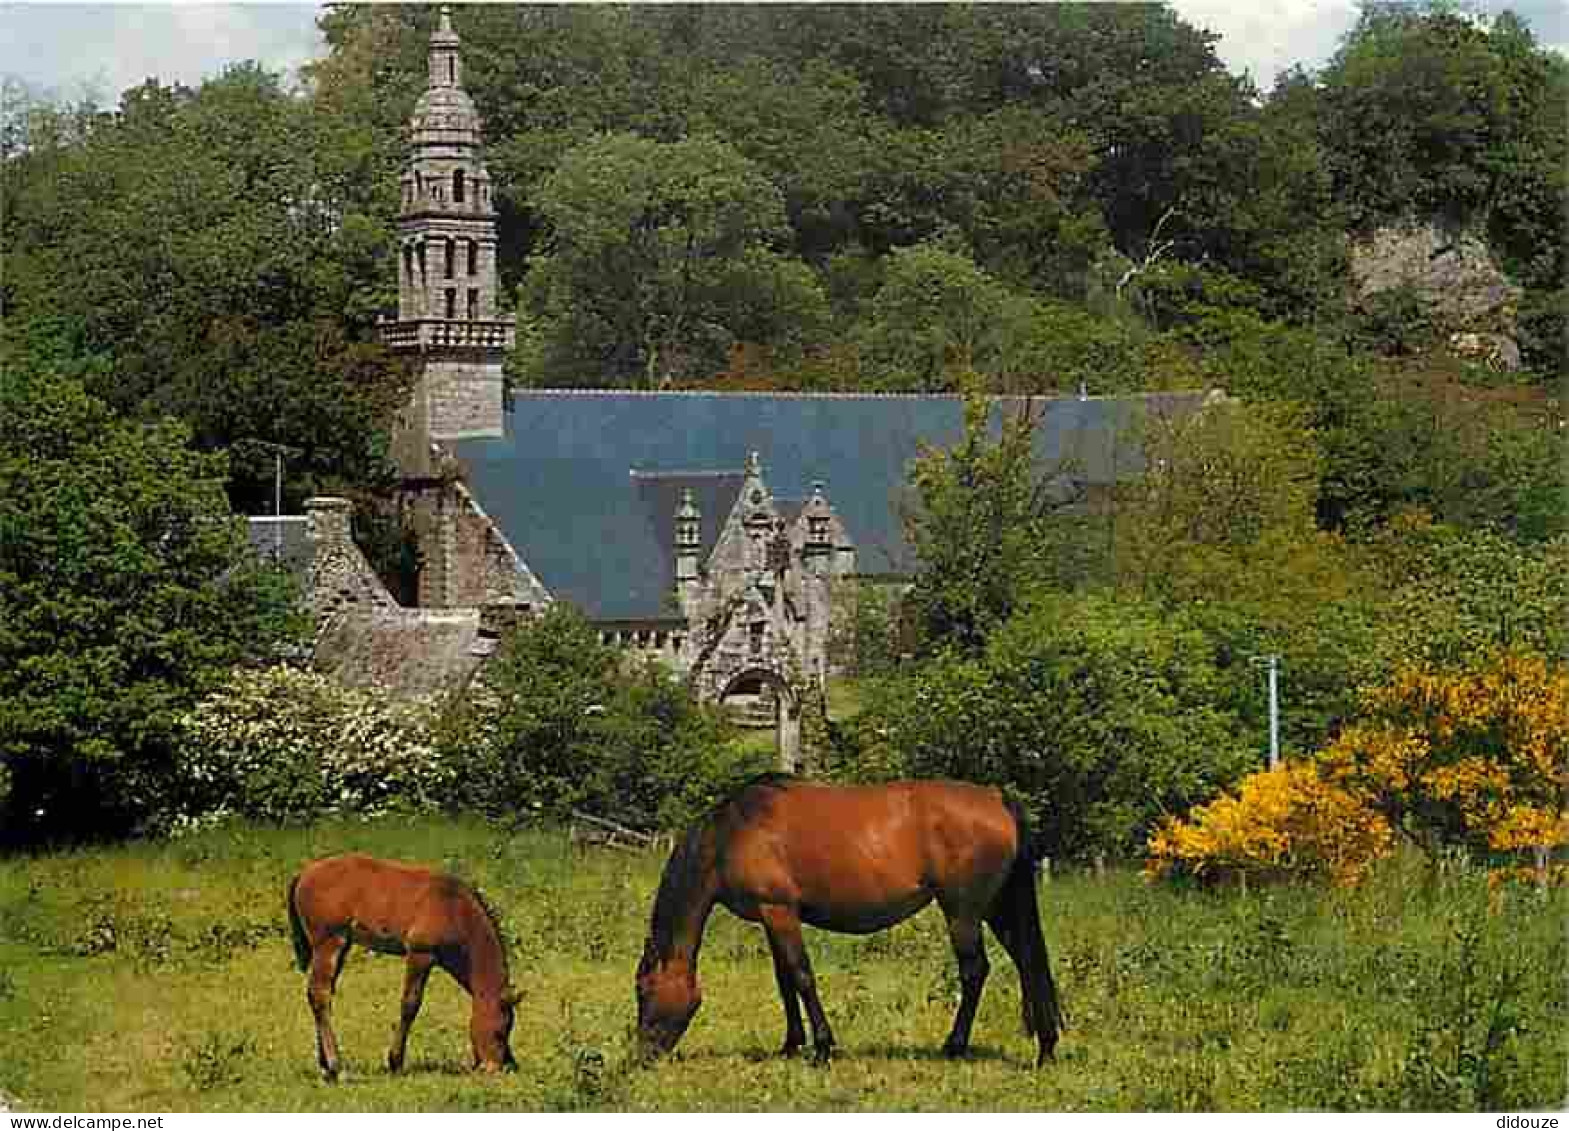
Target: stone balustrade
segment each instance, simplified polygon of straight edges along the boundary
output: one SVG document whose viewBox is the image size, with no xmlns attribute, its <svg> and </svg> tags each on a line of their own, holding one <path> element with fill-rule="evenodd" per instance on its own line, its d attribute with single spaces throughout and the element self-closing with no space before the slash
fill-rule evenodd
<svg viewBox="0 0 1569 1131">
<path fill-rule="evenodd" d="M 398 350 L 445 348 L 512 349 L 515 339 L 515 322 L 512 317 L 505 318 L 464 320 L 420 319 L 399 321 L 385 320 L 381 323 L 382 340 L 391 348 Z"/>
</svg>

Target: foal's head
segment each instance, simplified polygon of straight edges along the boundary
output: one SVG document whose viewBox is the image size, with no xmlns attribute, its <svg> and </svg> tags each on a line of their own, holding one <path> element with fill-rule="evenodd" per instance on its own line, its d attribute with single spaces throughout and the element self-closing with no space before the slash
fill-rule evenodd
<svg viewBox="0 0 1569 1131">
<path fill-rule="evenodd" d="M 640 964 L 636 979 L 636 994 L 638 1009 L 638 1040 L 643 1056 L 657 1056 L 671 1051 L 680 1040 L 701 1004 L 701 990 L 690 959 L 678 957 L 656 958 L 648 951 Z"/>
<path fill-rule="evenodd" d="M 475 1067 L 482 1071 L 492 1072 L 516 1068 L 516 1062 L 509 1045 L 509 1041 L 514 1022 L 515 1007 L 523 995 L 509 985 L 492 1000 L 476 1000 L 471 1017 L 471 1042 Z"/>
</svg>

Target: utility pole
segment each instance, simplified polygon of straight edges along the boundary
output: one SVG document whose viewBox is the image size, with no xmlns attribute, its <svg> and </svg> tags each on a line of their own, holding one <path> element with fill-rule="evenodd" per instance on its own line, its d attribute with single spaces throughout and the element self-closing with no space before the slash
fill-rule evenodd
<svg viewBox="0 0 1569 1131">
<path fill-rule="evenodd" d="M 274 457 L 273 516 L 276 520 L 273 525 L 274 560 L 281 560 L 282 548 L 282 518 L 283 469 L 285 456 L 299 455 L 302 449 L 286 444 L 252 438 L 245 438 L 235 442 L 234 447 L 238 449 L 251 448 L 259 448 L 271 451 Z"/>
<path fill-rule="evenodd" d="M 1269 755 L 1269 767 L 1272 771 L 1280 764 L 1279 746 L 1279 708 L 1278 687 L 1279 655 L 1271 653 L 1267 657 L 1270 744 Z"/>
<path fill-rule="evenodd" d="M 1272 770 L 1280 765 L 1279 740 L 1279 708 L 1278 679 L 1280 655 L 1273 653 L 1252 657 L 1249 662 L 1255 666 L 1264 666 L 1267 674 L 1268 706 L 1269 712 L 1269 744 L 1268 767 Z"/>
</svg>

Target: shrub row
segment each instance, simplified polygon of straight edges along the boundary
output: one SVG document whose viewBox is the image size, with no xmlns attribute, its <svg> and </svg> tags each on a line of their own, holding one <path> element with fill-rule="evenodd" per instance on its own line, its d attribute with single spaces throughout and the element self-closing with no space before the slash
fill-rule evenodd
<svg viewBox="0 0 1569 1131">
<path fill-rule="evenodd" d="M 400 702 L 379 689 L 351 689 L 294 666 L 239 670 L 181 719 L 172 789 L 157 823 L 176 833 L 234 816 L 273 822 L 299 822 L 333 814 L 373 816 L 396 810 L 461 809 L 516 819 L 557 819 L 578 808 L 641 827 L 680 827 L 737 780 L 765 768 L 758 755 L 738 752 L 724 723 L 656 665 L 629 671 L 620 652 L 602 645 L 582 617 L 561 607 L 508 638 L 475 685 L 448 699 Z"/>
</svg>

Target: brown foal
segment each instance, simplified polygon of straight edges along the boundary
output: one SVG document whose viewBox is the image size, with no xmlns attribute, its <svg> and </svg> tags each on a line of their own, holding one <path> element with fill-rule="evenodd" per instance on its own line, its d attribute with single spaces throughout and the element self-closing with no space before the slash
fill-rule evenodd
<svg viewBox="0 0 1569 1131">
<path fill-rule="evenodd" d="M 335 1081 L 341 1072 L 337 1042 L 331 1023 L 331 1009 L 338 977 L 350 947 L 356 943 L 379 952 L 407 956 L 400 1017 L 387 1058 L 388 1069 L 399 1072 L 403 1064 L 409 1030 L 419 1011 L 428 977 L 436 965 L 445 970 L 472 996 L 470 1034 L 474 1066 L 490 1072 L 516 1065 L 508 1044 L 519 994 L 509 984 L 505 951 L 493 914 L 477 891 L 456 878 L 429 869 L 352 853 L 320 859 L 306 865 L 288 886 L 288 912 L 298 968 L 309 971 L 307 997 L 316 1023 L 318 1060 L 325 1079 Z"/>
</svg>

